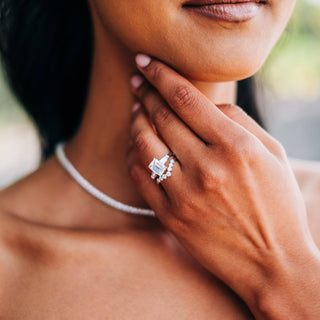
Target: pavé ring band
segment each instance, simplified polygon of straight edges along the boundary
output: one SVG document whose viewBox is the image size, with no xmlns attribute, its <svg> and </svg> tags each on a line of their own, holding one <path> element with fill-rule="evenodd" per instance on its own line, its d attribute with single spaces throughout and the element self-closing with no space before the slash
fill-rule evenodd
<svg viewBox="0 0 320 320">
<path fill-rule="evenodd" d="M 161 176 L 156 179 L 158 180 L 156 180 L 158 184 L 164 180 L 165 180 L 169 177 L 171 176 L 171 172 L 174 164 L 175 162 L 175 157 L 173 157 L 170 161 L 169 165 L 166 172 L 161 175 Z"/>
</svg>

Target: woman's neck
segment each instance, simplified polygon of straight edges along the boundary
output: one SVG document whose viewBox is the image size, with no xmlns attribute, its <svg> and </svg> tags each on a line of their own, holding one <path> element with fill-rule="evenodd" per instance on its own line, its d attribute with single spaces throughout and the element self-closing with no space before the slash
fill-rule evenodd
<svg viewBox="0 0 320 320">
<path fill-rule="evenodd" d="M 117 200 L 130 205 L 148 208 L 148 204 L 142 198 L 128 173 L 126 158 L 129 144 L 129 138 L 131 111 L 134 100 L 130 86 L 130 77 L 137 72 L 134 61 L 134 54 L 105 32 L 101 26 L 95 25 L 95 49 L 87 103 L 83 120 L 77 133 L 67 144 L 65 150 L 68 158 L 83 176 L 104 193 Z M 90 195 L 79 186 L 58 163 L 55 157 L 51 157 L 33 174 L 8 190 L 1 198 L 6 200 L 7 208 L 24 218 L 46 225 L 71 228 L 89 229 L 116 230 L 126 228 L 162 228 L 157 219 L 146 217 L 139 217 L 120 213 L 115 209 L 109 207 Z M 214 103 L 234 103 L 236 96 L 236 86 L 234 82 L 226 83 L 213 83 L 190 81 Z M 21 202 L 22 192 L 25 196 Z"/>
<path fill-rule="evenodd" d="M 67 156 L 80 172 L 100 190 L 113 198 L 130 205 L 142 207 L 148 207 L 138 192 L 128 173 L 126 159 L 126 154 L 128 150 L 129 140 L 131 110 L 134 100 L 130 87 L 130 77 L 137 72 L 134 61 L 134 54 L 130 52 L 113 38 L 96 26 L 96 42 L 88 98 L 83 121 L 76 135 L 65 148 Z M 234 103 L 236 95 L 236 86 L 234 82 L 222 83 L 209 83 L 190 81 L 215 103 Z"/>
</svg>

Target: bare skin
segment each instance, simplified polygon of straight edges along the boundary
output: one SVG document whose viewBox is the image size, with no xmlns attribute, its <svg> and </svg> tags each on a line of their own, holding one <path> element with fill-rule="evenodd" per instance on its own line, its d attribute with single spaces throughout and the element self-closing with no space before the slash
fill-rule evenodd
<svg viewBox="0 0 320 320">
<path fill-rule="evenodd" d="M 320 252 L 313 241 L 308 225 L 305 204 L 283 147 L 240 108 L 233 105 L 215 105 L 191 84 L 169 67 L 156 59 L 140 54 L 135 58 L 143 77 L 138 75 L 133 78 L 133 91 L 144 107 L 134 108 L 132 123 L 133 144 L 129 156 L 130 172 L 140 191 L 163 223 L 201 264 L 231 287 L 247 304 L 257 319 L 317 319 L 320 315 L 320 292 L 318 282 L 320 275 Z M 164 180 L 159 188 L 149 180 L 145 168 L 153 154 L 170 149 L 176 154 L 177 161 L 169 180 Z"/>
<path fill-rule="evenodd" d="M 1 291 L 0 316 L 5 319 L 120 319 L 146 319 L 190 318 L 208 319 L 215 318 L 247 319 L 250 312 L 235 294 L 197 263 L 163 227 L 159 221 L 152 218 L 131 216 L 108 207 L 91 197 L 76 184 L 52 156 L 33 174 L 1 192 Z M 126 154 L 129 148 L 131 108 L 135 99 L 130 91 L 130 78 L 135 71 L 134 56 L 123 55 L 123 47 L 113 39 L 98 42 L 104 49 L 96 50 L 87 110 L 82 126 L 67 148 L 67 155 L 83 174 L 105 193 L 125 203 L 142 207 L 148 207 L 129 175 Z M 235 101 L 235 83 L 223 84 L 210 85 L 210 92 L 219 101 Z M 203 90 L 208 90 L 208 85 L 199 83 Z"/>
<path fill-rule="evenodd" d="M 185 319 L 194 318 L 196 313 L 198 319 L 247 319 L 251 317 L 242 304 L 233 293 L 206 271 L 158 224 L 148 218 L 136 217 L 127 221 L 127 227 L 119 223 L 116 218 L 132 218 L 117 212 L 109 212 L 107 217 L 114 217 L 114 225 L 109 224 L 107 230 L 83 230 L 84 227 L 73 225 L 74 231 L 63 227 L 54 227 L 29 221 L 27 216 L 18 218 L 12 213 L 6 212 L 4 208 L 13 207 L 11 200 L 26 204 L 33 196 L 18 197 L 25 185 L 30 191 L 41 192 L 33 183 L 41 185 L 45 183 L 44 179 L 51 178 L 52 191 L 59 183 L 59 187 L 68 185 L 65 175 L 53 159 L 43 171 L 49 170 L 56 175 L 41 173 L 43 180 L 32 176 L 22 181 L 9 190 L 1 193 L 1 263 L 1 297 L 0 301 L 1 319 L 68 319 L 72 318 L 95 319 L 147 319 L 152 318 L 161 319 L 174 318 Z M 316 243 L 320 247 L 319 231 L 320 219 L 318 212 L 319 203 L 318 196 L 320 190 L 315 188 L 313 184 L 320 181 L 320 170 L 307 171 L 304 165 L 295 166 L 298 180 L 303 191 L 311 187 L 313 191 L 308 195 L 314 197 L 314 201 L 307 201 L 310 224 Z M 90 203 L 91 198 L 84 193 L 77 199 L 84 205 Z M 65 187 L 61 192 L 71 197 L 77 193 Z M 99 212 L 99 202 L 91 209 Z M 52 201 L 59 199 L 53 194 Z M 51 169 L 57 165 L 56 171 Z M 132 224 L 134 219 L 136 226 Z"/>
<path fill-rule="evenodd" d="M 204 268 L 192 257 L 160 222 L 152 218 L 131 216 L 109 208 L 90 196 L 76 184 L 52 157 L 45 162 L 36 172 L 0 193 L 0 319 L 250 319 L 251 315 L 244 303 L 229 289 Z M 129 175 L 126 157 L 129 148 L 131 108 L 135 100 L 130 88 L 130 78 L 137 70 L 134 61 L 134 52 L 141 48 L 141 42 L 134 48 L 137 39 L 144 39 L 143 28 L 137 30 L 137 38 L 130 42 L 127 37 L 133 34 L 121 26 L 123 21 L 116 22 L 104 17 L 114 29 L 109 34 L 92 8 L 95 28 L 95 49 L 88 101 L 83 121 L 76 135 L 67 145 L 67 155 L 82 174 L 103 192 L 125 203 L 142 207 L 149 207 Z M 159 57 L 191 75 L 190 81 L 214 103 L 234 103 L 236 94 L 233 80 L 226 83 L 211 82 L 204 78 L 205 72 L 211 77 L 234 80 L 251 74 L 257 70 L 237 70 L 232 66 L 233 75 L 225 74 L 211 60 L 204 66 L 191 63 L 187 69 L 187 61 L 160 51 L 162 45 L 148 35 L 149 53 L 159 53 Z M 286 22 L 290 10 L 286 10 L 286 15 L 279 24 L 279 30 L 273 34 L 260 57 L 254 48 L 254 69 L 258 68 Z M 116 1 L 95 1 L 103 16 L 107 11 L 100 7 L 107 4 L 117 6 L 120 2 Z M 282 6 L 294 3 L 289 1 L 283 1 Z M 239 50 L 239 55 L 243 57 L 248 54 Z M 202 53 L 213 49 L 202 47 Z M 278 6 L 276 16 L 282 10 Z M 176 59 L 168 61 L 170 56 Z M 247 64 L 238 62 L 243 67 Z M 148 1 L 139 5 L 147 5 Z"/>
<path fill-rule="evenodd" d="M 32 176 L 17 184 L 10 190 L 1 193 L 1 270 L 0 274 L 1 288 L 0 310 L 2 319 L 115 319 L 166 319 L 170 318 L 185 319 L 197 318 L 202 319 L 251 319 L 242 302 L 233 293 L 206 271 L 180 246 L 178 242 L 156 223 L 151 223 L 148 218 L 136 217 L 129 222 L 130 217 L 117 212 L 109 212 L 107 217 L 114 217 L 114 225 L 110 224 L 106 231 L 84 230 L 83 226 L 73 230 L 63 227 L 54 227 L 29 221 L 27 216 L 18 218 L 12 213 L 7 212 L 3 208 L 13 207 L 11 200 L 27 203 L 33 196 L 18 197 L 24 185 L 36 192 L 41 191 L 35 187 L 34 182 L 41 185 L 45 182 Z M 319 231 L 320 219 L 318 212 L 319 203 L 318 196 L 320 190 L 313 187 L 315 180 L 320 182 L 320 170 L 310 172 L 305 165 L 294 166 L 302 190 L 312 187 L 313 201 L 307 201 L 309 218 L 316 244 L 320 247 Z M 44 170 L 49 169 L 55 176 L 41 173 L 43 179 L 50 178 L 53 191 L 58 182 L 60 187 L 67 184 L 65 173 L 58 167 L 52 170 L 57 165 L 53 159 Z M 90 203 L 91 198 L 84 193 L 77 200 Z M 77 194 L 66 187 L 61 192 L 71 197 Z M 119 224 L 119 217 L 127 218 L 127 227 Z M 103 209 L 97 204 L 91 207 L 96 211 Z M 53 195 L 52 201 L 59 199 Z M 134 219 L 136 226 L 131 225 Z M 77 228 L 76 224 L 70 228 Z"/>
</svg>

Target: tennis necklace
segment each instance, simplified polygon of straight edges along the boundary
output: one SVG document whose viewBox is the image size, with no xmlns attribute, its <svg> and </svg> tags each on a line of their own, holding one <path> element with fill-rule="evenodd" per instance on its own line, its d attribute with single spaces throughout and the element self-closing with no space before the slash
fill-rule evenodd
<svg viewBox="0 0 320 320">
<path fill-rule="evenodd" d="M 64 142 L 61 142 L 56 145 L 55 150 L 55 154 L 58 160 L 61 165 L 74 179 L 78 184 L 90 194 L 104 203 L 109 206 L 121 211 L 132 214 L 136 215 L 140 215 L 156 217 L 153 210 L 136 207 L 124 204 L 106 195 L 96 188 L 79 173 L 68 159 L 65 154 L 64 149 Z"/>
</svg>

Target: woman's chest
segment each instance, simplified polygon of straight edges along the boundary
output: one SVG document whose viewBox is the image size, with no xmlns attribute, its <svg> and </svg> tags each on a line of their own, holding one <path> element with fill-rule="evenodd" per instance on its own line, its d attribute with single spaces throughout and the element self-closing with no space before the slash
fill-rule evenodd
<svg viewBox="0 0 320 320">
<path fill-rule="evenodd" d="M 26 275 L 22 281 L 11 305 L 15 306 L 8 319 L 44 319 L 48 320 L 57 319 L 164 319 L 249 319 L 250 317 L 244 305 L 233 293 L 217 280 L 185 266 L 168 266 L 165 261 L 158 265 L 150 264 L 146 261 L 140 261 L 138 265 L 130 259 L 124 263 L 115 262 L 116 257 L 110 257 L 110 262 L 92 267 L 85 263 L 62 268 L 58 270 L 40 271 L 36 274 Z"/>
<path fill-rule="evenodd" d="M 80 283 L 61 283 L 57 282 L 55 286 L 45 288 L 33 296 L 30 292 L 24 296 L 24 304 L 16 306 L 21 310 L 16 314 L 21 316 L 9 318 L 12 319 L 85 319 L 200 319 L 251 319 L 244 306 L 233 297 L 227 295 L 219 290 L 208 292 L 192 287 L 181 286 L 177 283 L 173 286 L 154 285 L 153 281 L 143 284 L 137 278 L 135 283 L 124 283 L 120 286 L 113 283 L 123 280 L 117 278 L 117 281 L 105 283 L 101 281 L 100 286 Z"/>
<path fill-rule="evenodd" d="M 128 239 L 123 237 L 106 242 L 87 244 L 81 241 L 81 248 L 71 245 L 63 254 L 55 249 L 54 253 L 58 258 L 44 260 L 40 263 L 36 260 L 26 264 L 18 275 L 10 274 L 10 293 L 4 308 L 1 307 L 0 319 L 44 319 L 48 320 L 79 319 L 175 319 L 249 319 L 250 315 L 246 307 L 240 299 L 229 289 L 205 270 L 189 255 L 180 247 L 166 240 L 163 244 L 159 244 L 160 239 L 148 238 L 140 238 L 136 236 Z M 38 257 L 34 253 L 31 257 Z"/>
</svg>

